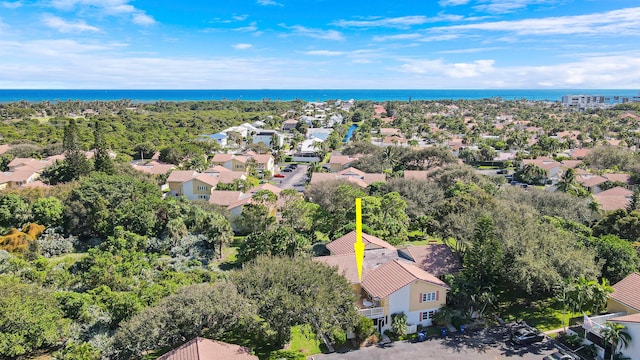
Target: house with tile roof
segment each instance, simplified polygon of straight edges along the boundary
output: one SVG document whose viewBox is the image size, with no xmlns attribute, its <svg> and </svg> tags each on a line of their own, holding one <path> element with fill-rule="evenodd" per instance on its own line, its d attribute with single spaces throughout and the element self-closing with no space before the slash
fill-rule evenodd
<svg viewBox="0 0 640 360">
<path fill-rule="evenodd" d="M 338 180 L 343 179 L 354 183 L 362 187 L 366 187 L 374 182 L 386 181 L 386 175 L 382 173 L 367 173 L 351 167 L 336 173 L 313 173 L 311 177 L 310 184 L 314 184 L 326 181 Z"/>
<path fill-rule="evenodd" d="M 592 196 L 598 204 L 601 210 L 610 211 L 626 208 L 630 202 L 633 195 L 633 191 L 627 189 L 622 187 L 614 187 L 614 188 L 603 191 Z"/>
<path fill-rule="evenodd" d="M 327 249 L 331 252 L 330 256 L 317 257 L 312 259 L 336 268 L 351 283 L 354 291 L 359 297 L 355 305 L 359 310 L 360 314 L 372 319 L 378 331 L 383 332 L 391 326 L 391 315 L 397 313 L 404 313 L 407 317 L 408 324 L 427 326 L 432 325 L 432 318 L 439 309 L 446 304 L 446 293 L 449 287 L 435 275 L 425 270 L 408 255 L 400 251 L 387 242 L 377 237 L 363 233 L 363 241 L 365 245 L 365 252 L 363 267 L 362 281 L 358 280 L 358 275 L 353 244 L 355 243 L 355 230 L 327 244 Z M 440 274 L 448 273 L 448 269 L 437 269 L 438 263 L 430 263 L 432 269 Z M 419 254 L 414 253 L 417 259 Z M 437 250 L 430 253 L 435 254 Z"/>
<path fill-rule="evenodd" d="M 346 155 L 338 155 L 333 152 L 329 160 L 329 166 L 332 172 L 336 173 L 346 169 L 350 167 L 352 163 L 358 160 L 363 155 L 356 155 L 352 156 Z"/>
<path fill-rule="evenodd" d="M 640 360 L 640 313 L 636 313 L 634 314 L 621 316 L 610 319 L 609 321 L 621 324 L 626 327 L 625 331 L 630 335 L 630 340 L 626 347 L 621 347 L 617 350 L 625 357 L 632 360 Z"/>
<path fill-rule="evenodd" d="M 241 346 L 199 337 L 189 341 L 177 348 L 157 358 L 157 360 L 258 360 L 257 356 L 252 355 L 249 349 Z"/>
<path fill-rule="evenodd" d="M 607 311 L 611 313 L 621 312 L 625 312 L 628 314 L 636 314 L 640 313 L 640 273 L 634 272 L 612 286 L 614 290 L 610 295 L 607 304 Z"/>
<path fill-rule="evenodd" d="M 522 160 L 520 168 L 524 168 L 527 164 L 532 164 L 544 170 L 546 174 L 545 178 L 545 182 L 550 179 L 554 185 L 556 183 L 559 181 L 563 171 L 565 168 L 562 164 L 552 159 L 545 157 L 541 157 L 536 159 L 526 159 Z"/>
</svg>

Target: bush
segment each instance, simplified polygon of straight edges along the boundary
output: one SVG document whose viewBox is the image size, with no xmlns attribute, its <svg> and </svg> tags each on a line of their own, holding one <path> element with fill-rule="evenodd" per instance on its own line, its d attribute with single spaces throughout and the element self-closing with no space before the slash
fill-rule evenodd
<svg viewBox="0 0 640 360">
<path fill-rule="evenodd" d="M 359 343 L 363 341 L 373 334 L 375 331 L 373 320 L 363 316 L 361 316 L 357 323 L 355 327 L 354 334 L 355 332 L 356 339 Z"/>
<path fill-rule="evenodd" d="M 54 228 L 48 228 L 41 237 L 37 240 L 41 254 L 46 257 L 51 257 L 58 256 L 74 252 L 76 246 L 78 242 L 78 238 L 74 236 L 66 237 L 66 238 L 62 235 Z"/>
<path fill-rule="evenodd" d="M 406 314 L 402 313 L 396 313 L 391 315 L 391 323 L 392 333 L 396 339 L 401 338 L 407 335 L 407 318 Z"/>
<path fill-rule="evenodd" d="M 277 350 L 279 351 L 272 352 L 268 358 L 268 360 L 305 360 L 306 356 L 303 354 L 299 352 L 290 350 Z"/>
</svg>

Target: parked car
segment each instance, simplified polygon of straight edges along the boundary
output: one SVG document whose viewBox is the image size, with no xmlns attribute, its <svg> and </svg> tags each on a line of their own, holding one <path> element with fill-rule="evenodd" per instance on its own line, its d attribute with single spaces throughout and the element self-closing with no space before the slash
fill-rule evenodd
<svg viewBox="0 0 640 360">
<path fill-rule="evenodd" d="M 280 173 L 276 174 L 272 177 L 277 178 L 285 178 L 285 175 Z"/>
<path fill-rule="evenodd" d="M 521 345 L 534 343 L 544 341 L 544 334 L 537 330 L 528 328 L 524 327 L 526 328 L 521 328 L 515 331 L 511 336 L 511 340 L 514 344 Z"/>
<path fill-rule="evenodd" d="M 559 351 L 544 357 L 543 360 L 575 360 L 579 359 L 578 357 L 568 353 L 561 351 Z"/>
<path fill-rule="evenodd" d="M 508 170 L 504 169 L 500 169 L 502 170 L 497 170 L 497 172 L 495 173 L 500 174 L 508 174 Z"/>
<path fill-rule="evenodd" d="M 296 164 L 289 164 L 287 167 L 293 169 L 295 169 L 299 166 Z"/>
<path fill-rule="evenodd" d="M 286 168 L 281 171 L 283 172 L 290 172 L 294 171 L 290 168 Z"/>
</svg>

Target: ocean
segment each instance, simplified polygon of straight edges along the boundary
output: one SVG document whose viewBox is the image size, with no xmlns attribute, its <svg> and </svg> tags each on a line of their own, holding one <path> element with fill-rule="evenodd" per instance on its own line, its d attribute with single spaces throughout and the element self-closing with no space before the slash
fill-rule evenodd
<svg viewBox="0 0 640 360">
<path fill-rule="evenodd" d="M 378 89 L 374 90 L 356 89 L 333 89 L 321 90 L 317 89 L 283 90 L 268 89 L 264 90 L 74 90 L 0 89 L 0 103 L 23 101 L 31 102 L 76 100 L 85 101 L 103 101 L 127 99 L 135 102 L 182 101 L 233 100 L 259 101 L 263 100 L 280 101 L 288 101 L 299 99 L 306 101 L 319 101 L 339 99 L 344 100 L 354 99 L 375 101 L 398 100 L 402 101 L 415 100 L 437 100 L 448 99 L 457 100 L 462 99 L 473 100 L 491 98 L 500 98 L 504 100 L 513 100 L 560 101 L 563 95 L 577 94 L 611 96 L 636 96 L 640 94 L 639 90 L 591 89 L 505 89 L 501 90 L 491 89 L 440 90 L 394 89 L 386 90 Z"/>
</svg>

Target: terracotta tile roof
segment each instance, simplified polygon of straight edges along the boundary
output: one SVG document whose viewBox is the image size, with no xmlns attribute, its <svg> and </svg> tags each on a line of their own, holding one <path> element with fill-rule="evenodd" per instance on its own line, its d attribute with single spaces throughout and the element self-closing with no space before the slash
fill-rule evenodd
<svg viewBox="0 0 640 360">
<path fill-rule="evenodd" d="M 382 105 L 374 105 L 374 112 L 377 114 L 381 114 L 387 111 L 385 109 Z"/>
<path fill-rule="evenodd" d="M 630 184 L 632 181 L 631 182 L 631 177 L 629 174 L 621 173 L 606 173 L 608 174 L 603 174 L 603 178 L 604 177 L 610 181 L 615 182 L 621 182 L 626 184 Z"/>
<path fill-rule="evenodd" d="M 27 167 L 32 169 L 36 171 L 39 171 L 49 166 L 53 165 L 54 161 L 45 159 L 44 160 L 40 160 L 29 158 L 14 158 L 7 166 L 10 170 L 14 170 L 18 168 Z"/>
<path fill-rule="evenodd" d="M 353 167 L 350 167 L 348 168 L 336 173 L 336 174 L 346 176 L 364 176 L 366 173 Z"/>
<path fill-rule="evenodd" d="M 176 171 L 172 171 L 167 179 L 167 182 L 175 182 L 182 183 L 187 181 L 190 180 L 198 175 L 198 173 L 192 170 L 174 170 Z"/>
<path fill-rule="evenodd" d="M 576 149 L 571 152 L 571 156 L 575 159 L 581 159 L 587 156 L 591 151 L 591 149 L 583 148 L 580 148 Z"/>
<path fill-rule="evenodd" d="M 266 164 L 274 157 L 268 154 L 263 154 L 265 155 L 254 155 L 250 156 L 256 161 L 256 163 L 262 164 Z"/>
<path fill-rule="evenodd" d="M 5 154 L 10 148 L 10 146 L 6 144 L 2 144 L 1 146 L 0 144 L 0 155 Z"/>
<path fill-rule="evenodd" d="M 222 172 L 218 174 L 217 179 L 218 179 L 220 183 L 224 183 L 225 184 L 231 183 L 235 180 L 241 180 L 246 179 L 246 177 L 243 173 L 239 172 L 234 172 L 231 171 L 227 172 Z"/>
<path fill-rule="evenodd" d="M 603 183 L 607 181 L 607 179 L 603 177 L 596 175 L 588 175 L 586 176 L 580 176 L 576 178 L 576 181 L 584 186 L 589 187 L 597 186 L 598 185 Z"/>
<path fill-rule="evenodd" d="M 427 180 L 429 179 L 431 174 L 442 168 L 438 166 L 435 167 L 428 170 L 404 170 L 403 178 L 407 179 L 423 180 Z"/>
<path fill-rule="evenodd" d="M 257 356 L 251 355 L 250 350 L 247 348 L 232 344 L 207 339 L 198 337 L 188 342 L 164 355 L 160 356 L 157 360 L 244 360 L 258 360 Z"/>
<path fill-rule="evenodd" d="M 330 164 L 339 164 L 344 166 L 344 165 L 348 164 L 357 160 L 361 157 L 361 155 L 357 155 L 353 157 L 345 155 L 334 155 L 332 154 L 329 161 Z"/>
<path fill-rule="evenodd" d="M 350 254 L 334 255 L 313 258 L 314 261 L 322 262 L 330 266 L 334 266 L 338 267 L 338 272 L 346 278 L 350 283 L 355 284 L 359 283 L 355 253 Z M 397 251 L 381 248 L 383 249 L 369 250 L 365 251 L 365 255 L 363 263 L 363 279 L 372 270 L 377 268 L 391 261 L 399 259 Z"/>
<path fill-rule="evenodd" d="M 361 285 L 364 290 L 371 296 L 375 298 L 384 298 L 416 280 L 421 280 L 448 289 L 446 284 L 434 276 L 412 264 L 401 260 L 395 260 L 381 266 L 378 268 L 369 272 L 364 276 Z"/>
<path fill-rule="evenodd" d="M 283 190 L 273 185 L 268 183 L 264 183 L 249 190 L 248 193 L 252 194 L 260 190 L 267 190 L 272 192 L 277 195 L 279 195 L 282 191 Z"/>
<path fill-rule="evenodd" d="M 394 128 L 380 128 L 380 132 L 378 132 L 382 135 L 400 135 L 400 131 L 398 129 Z"/>
<path fill-rule="evenodd" d="M 636 313 L 636 314 L 622 316 L 609 319 L 610 321 L 619 322 L 623 322 L 640 323 L 640 313 Z"/>
<path fill-rule="evenodd" d="M 209 199 L 209 203 L 215 204 L 223 206 L 228 206 L 236 202 L 241 198 L 242 192 L 238 191 L 213 190 Z"/>
<path fill-rule="evenodd" d="M 601 209 L 607 211 L 622 209 L 627 207 L 633 192 L 627 189 L 620 187 L 616 187 L 611 189 L 604 191 L 594 195 L 593 196 L 598 204 L 599 204 Z"/>
<path fill-rule="evenodd" d="M 365 174 L 362 180 L 368 185 L 369 185 L 375 182 L 385 182 L 386 180 L 386 175 L 382 173 L 367 173 L 369 174 Z"/>
<path fill-rule="evenodd" d="M 355 252 L 354 248 L 354 244 L 356 240 L 356 232 L 352 231 L 326 245 L 327 249 L 330 251 L 332 255 L 337 255 L 350 254 Z M 362 239 L 365 245 L 365 250 L 384 248 L 391 250 L 397 250 L 394 246 L 379 238 L 365 233 L 362 234 Z"/>
<path fill-rule="evenodd" d="M 461 265 L 458 259 L 452 252 L 447 245 L 443 244 L 430 244 L 432 245 L 412 246 L 400 250 L 405 252 L 411 257 L 418 267 L 436 276 L 456 273 L 460 271 Z"/>
<path fill-rule="evenodd" d="M 560 162 L 562 163 L 561 164 L 569 168 L 575 168 L 579 165 L 583 163 L 583 161 L 581 160 L 564 160 Z"/>
<path fill-rule="evenodd" d="M 640 273 L 634 272 L 612 286 L 615 291 L 609 295 L 612 299 L 618 302 L 634 309 L 640 312 Z"/>
<path fill-rule="evenodd" d="M 0 174 L 2 175 L 0 183 L 9 182 L 24 182 L 28 180 L 36 175 L 36 171 L 28 167 L 18 167 L 15 171 L 11 171 Z"/>
<path fill-rule="evenodd" d="M 204 174 L 201 174 L 194 178 L 214 188 L 216 187 L 219 181 L 218 179 L 212 176 Z"/>
<path fill-rule="evenodd" d="M 526 159 L 522 161 L 525 165 L 529 164 L 533 164 L 545 170 L 549 170 L 557 167 L 561 167 L 563 165 L 558 162 L 554 160 L 550 159 L 543 158 L 540 158 L 536 159 Z"/>
<path fill-rule="evenodd" d="M 205 173 L 221 173 L 232 172 L 232 170 L 226 168 L 220 165 L 216 165 L 212 167 L 206 170 L 205 169 Z"/>
</svg>

